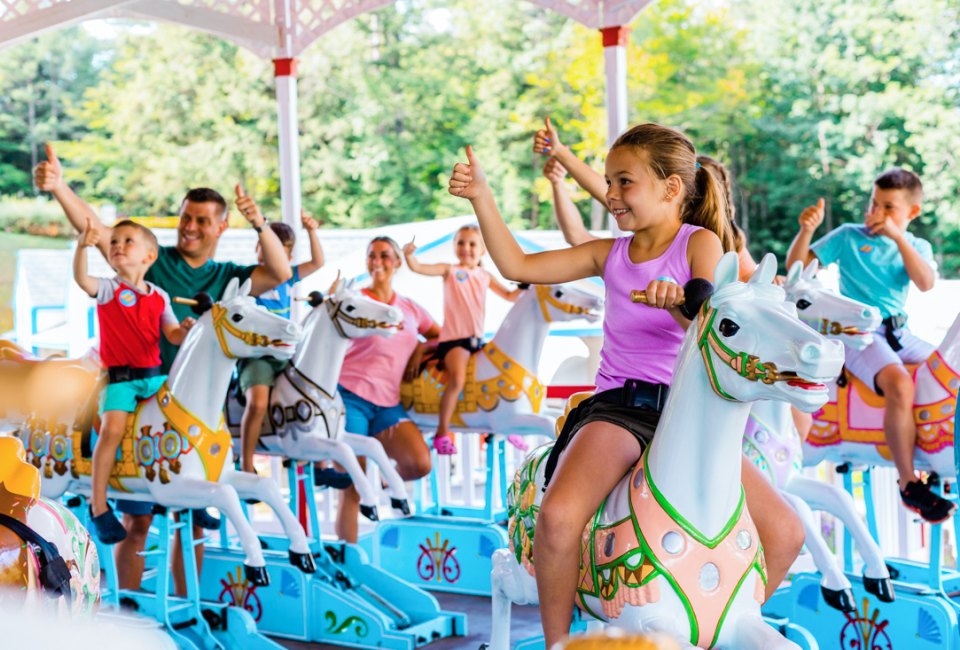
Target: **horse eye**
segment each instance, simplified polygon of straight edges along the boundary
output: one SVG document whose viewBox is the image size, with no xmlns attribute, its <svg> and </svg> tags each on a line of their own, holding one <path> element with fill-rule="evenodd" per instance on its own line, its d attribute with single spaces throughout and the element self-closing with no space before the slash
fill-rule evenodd
<svg viewBox="0 0 960 650">
<path fill-rule="evenodd" d="M 558 289 L 558 290 L 555 291 L 554 296 L 559 299 L 560 298 L 563 296 L 563 291 Z"/>
<path fill-rule="evenodd" d="M 349 313 L 349 312 L 353 312 L 355 310 L 355 306 L 351 305 L 347 307 L 346 307 L 345 311 Z"/>
<path fill-rule="evenodd" d="M 738 324 L 728 319 L 722 319 L 719 325 L 719 330 L 722 335 L 726 337 L 730 337 L 734 335 L 739 331 L 740 327 Z"/>
<path fill-rule="evenodd" d="M 232 321 L 237 323 L 241 322 L 244 318 L 242 314 L 237 313 L 232 315 L 231 319 Z"/>
<path fill-rule="evenodd" d="M 801 299 L 796 302 L 796 305 L 799 310 L 804 310 L 811 306 L 812 303 L 805 299 Z"/>
</svg>

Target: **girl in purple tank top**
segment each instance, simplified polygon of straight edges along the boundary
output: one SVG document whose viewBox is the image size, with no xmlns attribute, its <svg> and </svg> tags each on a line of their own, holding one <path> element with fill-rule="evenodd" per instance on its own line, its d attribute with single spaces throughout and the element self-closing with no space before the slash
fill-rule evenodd
<svg viewBox="0 0 960 650">
<path fill-rule="evenodd" d="M 694 145 L 681 132 L 652 123 L 632 127 L 615 142 L 606 159 L 606 203 L 620 229 L 634 233 L 629 237 L 595 240 L 567 249 L 525 255 L 503 221 L 485 177 L 471 147 L 467 147 L 468 164 L 457 163 L 449 183 L 450 194 L 471 200 L 489 253 L 506 279 L 539 284 L 561 283 L 592 276 L 602 276 L 607 289 L 601 362 L 596 381 L 598 393 L 570 413 L 557 445 L 569 440 L 544 496 L 538 518 L 534 559 L 546 648 L 563 639 L 569 630 L 577 583 L 581 531 L 617 482 L 637 461 L 654 434 L 684 331 L 691 324 L 677 309 L 684 297 L 683 284 L 693 278 L 710 279 L 723 252 L 721 243 L 727 219 L 725 192 L 715 177 L 697 163 Z M 787 504 L 765 517 L 753 509 L 755 499 L 780 499 L 762 476 L 751 482 L 744 472 L 748 503 L 766 547 L 781 545 L 789 548 L 767 565 L 784 562 L 783 576 L 802 544 L 803 531 Z M 760 522 L 766 518 L 774 531 L 787 522 L 790 544 L 765 539 Z M 649 306 L 629 301 L 630 290 L 644 288 Z"/>
</svg>

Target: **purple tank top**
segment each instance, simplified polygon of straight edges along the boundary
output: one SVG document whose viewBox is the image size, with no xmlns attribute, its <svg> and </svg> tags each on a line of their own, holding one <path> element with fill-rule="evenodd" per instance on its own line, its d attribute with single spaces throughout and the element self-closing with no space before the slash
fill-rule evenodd
<svg viewBox="0 0 960 650">
<path fill-rule="evenodd" d="M 690 237 L 699 227 L 682 223 L 675 239 L 660 257 L 637 264 L 629 259 L 629 246 L 633 236 L 618 238 L 613 244 L 604 267 L 605 298 L 604 337 L 596 380 L 596 392 L 622 387 L 627 379 L 637 379 L 653 383 L 670 384 L 676 359 L 685 332 L 667 310 L 654 308 L 631 302 L 629 293 L 634 289 L 645 289 L 651 281 L 662 278 L 684 285 L 692 277 L 687 256 L 687 245 Z"/>
</svg>

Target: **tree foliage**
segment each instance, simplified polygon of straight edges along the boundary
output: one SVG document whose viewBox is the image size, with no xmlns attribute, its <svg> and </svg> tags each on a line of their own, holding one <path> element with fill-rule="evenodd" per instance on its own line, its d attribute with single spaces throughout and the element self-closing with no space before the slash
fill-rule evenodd
<svg viewBox="0 0 960 650">
<path fill-rule="evenodd" d="M 749 232 L 752 251 L 784 253 L 795 232 L 798 212 L 821 196 L 828 200 L 828 225 L 861 219 L 873 178 L 886 167 L 900 165 L 921 173 L 927 190 L 924 211 L 914 230 L 933 241 L 946 272 L 956 272 L 960 242 L 956 227 L 960 189 L 960 6 L 953 0 L 729 0 L 725 3 L 662 0 L 647 7 L 633 22 L 627 54 L 630 122 L 656 121 L 684 128 L 702 151 L 725 161 L 735 175 L 738 219 Z M 548 113 L 577 153 L 600 170 L 607 142 L 602 49 L 598 33 L 518 0 L 408 0 L 350 21 L 322 38 L 301 56 L 298 88 L 304 206 L 334 225 L 362 227 L 462 214 L 467 206 L 446 194 L 444 179 L 471 141 L 486 164 L 504 215 L 514 227 L 552 226 L 548 189 L 531 148 L 531 135 Z M 0 63 L 0 193 L 31 195 L 29 169 L 39 143 L 56 140 L 70 180 L 88 200 L 115 202 L 122 213 L 170 213 L 188 186 L 209 185 L 225 192 L 240 181 L 275 214 L 279 201 L 275 99 L 270 65 L 237 46 L 180 28 L 155 24 L 102 43 L 78 27 L 9 49 Z"/>
</svg>

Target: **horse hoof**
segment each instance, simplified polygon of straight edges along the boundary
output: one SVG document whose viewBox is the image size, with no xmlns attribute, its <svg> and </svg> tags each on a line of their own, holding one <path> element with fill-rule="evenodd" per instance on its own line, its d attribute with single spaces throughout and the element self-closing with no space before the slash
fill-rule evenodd
<svg viewBox="0 0 960 650">
<path fill-rule="evenodd" d="M 244 571 L 246 579 L 256 586 L 266 586 L 270 584 L 270 581 L 266 566 L 258 567 L 254 567 L 244 564 Z"/>
<path fill-rule="evenodd" d="M 308 553 L 298 553 L 293 551 L 289 551 L 289 558 L 290 564 L 305 573 L 316 573 L 316 566 L 312 554 Z"/>
<path fill-rule="evenodd" d="M 407 499 L 403 499 L 391 498 L 391 507 L 400 511 L 403 515 L 408 516 L 412 513 Z"/>
<path fill-rule="evenodd" d="M 375 522 L 379 520 L 378 514 L 376 506 L 371 506 L 361 505 L 360 510 L 361 514 L 368 519 Z"/>
<path fill-rule="evenodd" d="M 853 594 L 851 589 L 834 590 L 821 586 L 821 592 L 827 605 L 839 611 L 851 613 L 856 611 Z"/>
<path fill-rule="evenodd" d="M 866 591 L 876 596 L 880 601 L 889 603 L 895 601 L 895 593 L 893 584 L 891 578 L 871 578 L 863 575 L 863 584 Z"/>
</svg>

